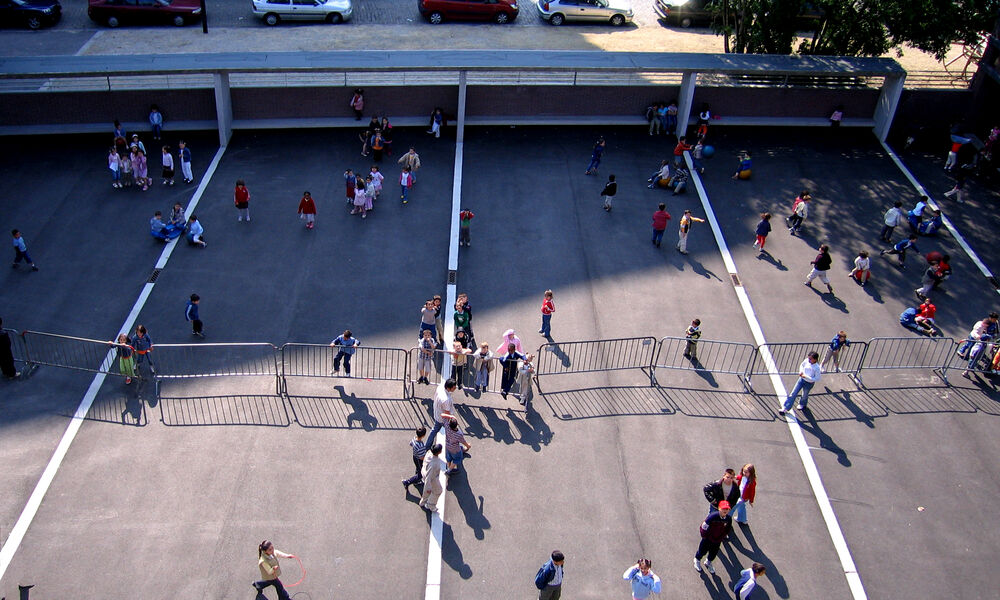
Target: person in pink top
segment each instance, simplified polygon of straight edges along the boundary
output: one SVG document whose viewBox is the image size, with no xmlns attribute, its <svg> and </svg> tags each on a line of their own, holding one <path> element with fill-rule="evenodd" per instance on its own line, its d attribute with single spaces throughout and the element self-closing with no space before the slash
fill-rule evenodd
<svg viewBox="0 0 1000 600">
<path fill-rule="evenodd" d="M 515 329 L 508 329 L 503 335 L 503 340 L 498 347 L 499 348 L 506 349 L 509 344 L 514 344 L 517 352 L 521 354 L 522 350 L 521 341 L 515 333 Z"/>
<path fill-rule="evenodd" d="M 652 219 L 652 243 L 658 248 L 660 247 L 663 236 L 667 226 L 667 222 L 672 218 L 666 210 L 665 202 L 658 205 L 658 210 L 654 212 Z"/>
</svg>

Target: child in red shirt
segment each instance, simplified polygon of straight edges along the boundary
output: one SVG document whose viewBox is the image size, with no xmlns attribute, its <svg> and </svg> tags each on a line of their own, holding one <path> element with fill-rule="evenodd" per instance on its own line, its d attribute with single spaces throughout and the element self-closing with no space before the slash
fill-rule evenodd
<svg viewBox="0 0 1000 600">
<path fill-rule="evenodd" d="M 542 322 L 540 331 L 538 332 L 547 338 L 551 338 L 551 316 L 555 309 L 552 290 L 546 290 L 544 293 L 543 302 L 541 306 Z"/>
<path fill-rule="evenodd" d="M 309 191 L 305 191 L 298 207 L 298 213 L 302 219 L 306 220 L 306 229 L 313 229 L 316 212 L 316 205 Z"/>
<path fill-rule="evenodd" d="M 674 164 L 678 166 L 682 165 L 683 159 L 683 153 L 686 151 L 690 151 L 692 147 L 686 142 L 686 136 L 681 136 L 678 141 L 678 143 L 675 147 L 674 152 Z"/>
</svg>

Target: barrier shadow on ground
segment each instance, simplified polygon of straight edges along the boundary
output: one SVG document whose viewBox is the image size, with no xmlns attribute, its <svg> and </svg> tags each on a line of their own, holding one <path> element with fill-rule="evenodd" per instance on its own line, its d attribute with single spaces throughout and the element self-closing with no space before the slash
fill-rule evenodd
<svg viewBox="0 0 1000 600">
<path fill-rule="evenodd" d="M 855 421 L 863 423 L 873 429 L 875 419 L 887 417 L 891 412 L 876 398 L 868 393 L 866 389 L 832 389 L 828 386 L 823 386 L 822 389 L 814 388 L 810 394 L 807 404 L 807 410 L 798 412 L 803 416 L 799 418 L 800 423 L 840 421 Z"/>
<path fill-rule="evenodd" d="M 889 412 L 897 414 L 960 413 L 969 413 L 976 412 L 977 408 L 976 404 L 966 396 L 959 388 L 940 382 L 936 385 L 928 385 L 901 387 L 874 388 L 866 387 L 865 392 L 882 404 Z M 995 412 L 1000 406 L 992 408 Z"/>
<path fill-rule="evenodd" d="M 949 379 L 953 385 L 952 389 L 967 402 L 983 413 L 1000 416 L 1000 379 L 979 373 L 972 373 L 968 379 L 958 378 L 953 377 Z"/>
<path fill-rule="evenodd" d="M 301 426 L 307 428 L 338 429 L 360 429 L 365 431 L 386 430 L 412 430 L 421 425 L 427 425 L 427 420 L 422 414 L 417 404 L 409 400 L 397 398 L 384 398 L 360 397 L 356 394 L 346 392 L 342 387 L 337 386 L 338 396 L 303 395 L 288 395 L 288 400 L 297 423 Z"/>
<path fill-rule="evenodd" d="M 616 416 L 675 414 L 676 410 L 666 393 L 660 387 L 646 386 L 615 386 L 586 388 L 539 393 L 536 398 L 544 400 L 558 420 L 570 420 Z"/>
<path fill-rule="evenodd" d="M 491 439 L 498 442 L 510 445 L 517 443 L 529 446 L 537 452 L 552 442 L 553 433 L 541 415 L 534 407 L 534 402 L 529 402 L 524 406 L 516 405 L 490 406 L 482 404 L 478 405 L 456 403 L 456 411 L 464 425 L 464 432 L 467 437 L 478 439 Z"/>
<path fill-rule="evenodd" d="M 282 396 L 263 394 L 251 395 L 228 395 L 185 397 L 170 397 L 160 396 L 159 401 L 162 422 L 168 426 L 208 426 L 245 425 L 279 427 L 289 427 L 292 422 L 286 405 Z"/>
<path fill-rule="evenodd" d="M 754 393 L 749 393 L 745 390 L 729 391 L 714 389 L 710 390 L 663 386 L 658 386 L 676 408 L 676 411 L 687 416 L 694 417 L 759 421 L 773 421 L 776 417 L 775 409 L 769 408 L 762 397 Z"/>
<path fill-rule="evenodd" d="M 141 380 L 136 380 L 130 385 L 126 385 L 120 380 L 116 379 L 103 387 L 95 398 L 84 419 L 90 421 L 135 426 L 144 426 L 148 424 L 148 417 L 146 413 L 146 403 L 143 398 L 143 388 Z"/>
</svg>

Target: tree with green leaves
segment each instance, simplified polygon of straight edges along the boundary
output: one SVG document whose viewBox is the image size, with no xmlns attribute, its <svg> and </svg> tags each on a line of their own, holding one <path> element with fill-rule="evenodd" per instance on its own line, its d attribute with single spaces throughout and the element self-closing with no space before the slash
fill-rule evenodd
<svg viewBox="0 0 1000 600">
<path fill-rule="evenodd" d="M 879 56 L 894 48 L 901 53 L 905 45 L 932 53 L 940 60 L 955 42 L 977 44 L 982 35 L 992 30 L 1000 13 L 1000 0 L 841 0 L 817 0 L 813 3 L 803 0 L 715 0 L 715 30 L 725 37 L 725 52 L 790 54 L 798 32 L 805 27 L 813 33 L 801 42 L 796 50 L 802 54 L 855 56 Z"/>
</svg>

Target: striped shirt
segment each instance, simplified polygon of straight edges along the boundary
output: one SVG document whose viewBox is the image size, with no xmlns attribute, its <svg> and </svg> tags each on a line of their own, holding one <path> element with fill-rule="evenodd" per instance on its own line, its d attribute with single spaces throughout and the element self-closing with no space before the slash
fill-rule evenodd
<svg viewBox="0 0 1000 600">
<path fill-rule="evenodd" d="M 413 457 L 419 459 L 423 459 L 426 454 L 427 450 L 427 446 L 424 441 L 423 441 L 415 437 L 409 442 L 413 452 Z"/>
<path fill-rule="evenodd" d="M 446 453 L 457 454 L 461 449 L 462 444 L 465 440 L 464 435 L 459 429 L 451 429 L 451 427 L 446 427 L 445 430 L 446 441 L 445 446 Z"/>
</svg>

